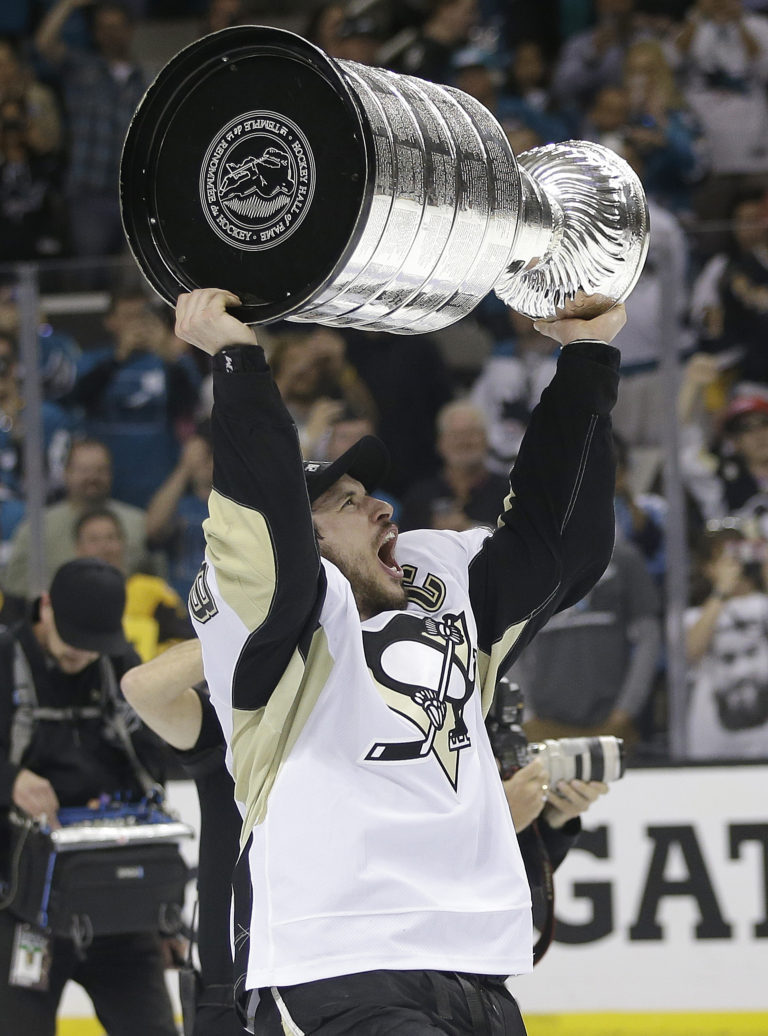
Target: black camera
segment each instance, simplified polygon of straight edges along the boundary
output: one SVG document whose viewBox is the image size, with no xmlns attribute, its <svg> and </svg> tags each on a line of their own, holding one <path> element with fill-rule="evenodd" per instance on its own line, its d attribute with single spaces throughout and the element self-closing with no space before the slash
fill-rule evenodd
<svg viewBox="0 0 768 1036">
<path fill-rule="evenodd" d="M 548 775 L 549 784 L 554 787 L 560 780 L 569 781 L 576 778 L 586 781 L 612 782 L 622 777 L 625 771 L 623 739 L 608 735 L 603 736 L 550 739 L 530 744 L 522 727 L 523 697 L 519 686 L 503 676 L 497 683 L 493 703 L 486 719 L 486 727 L 494 755 L 499 762 L 502 778 L 507 778 L 536 757 L 541 759 Z"/>
</svg>

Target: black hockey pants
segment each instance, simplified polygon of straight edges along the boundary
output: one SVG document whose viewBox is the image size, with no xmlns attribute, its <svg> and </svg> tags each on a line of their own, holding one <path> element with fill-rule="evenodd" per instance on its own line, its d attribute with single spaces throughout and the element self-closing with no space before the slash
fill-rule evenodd
<svg viewBox="0 0 768 1036">
<path fill-rule="evenodd" d="M 260 1002 L 253 1021 L 254 1036 L 415 1036 L 527 1036 L 518 1005 L 500 978 L 447 972 L 378 970 L 260 991 Z"/>
</svg>

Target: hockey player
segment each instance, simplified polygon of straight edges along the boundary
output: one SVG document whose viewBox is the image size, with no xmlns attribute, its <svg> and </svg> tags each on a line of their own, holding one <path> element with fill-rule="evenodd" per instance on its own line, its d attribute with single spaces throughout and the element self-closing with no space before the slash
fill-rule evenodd
<svg viewBox="0 0 768 1036">
<path fill-rule="evenodd" d="M 127 671 L 120 683 L 125 698 L 146 725 L 177 750 L 177 757 L 196 784 L 200 809 L 197 893 L 199 971 L 185 967 L 180 971 L 180 994 L 185 1034 L 192 1036 L 242 1036 L 244 1031 L 235 1013 L 229 933 L 230 875 L 236 860 L 241 819 L 234 801 L 234 785 L 225 765 L 224 737 L 204 685 L 200 644 L 196 637 L 171 647 L 150 661 Z M 548 788 L 546 771 L 537 757 L 502 782 L 533 894 L 544 904 L 551 900 L 550 876 L 577 841 L 581 830 L 580 815 L 610 789 L 600 781 L 561 782 L 556 789 Z"/>
<path fill-rule="evenodd" d="M 616 396 L 618 352 L 608 344 L 624 324 L 622 306 L 592 320 L 541 322 L 538 327 L 564 345 L 557 372 L 534 414 L 511 476 L 511 489 L 495 531 L 397 533 L 388 505 L 369 495 L 385 470 L 386 452 L 377 439 L 364 439 L 331 465 L 303 468 L 294 430 L 253 332 L 226 311 L 240 301 L 228 292 L 201 288 L 177 301 L 177 335 L 214 356 L 214 476 L 206 534 L 206 559 L 189 597 L 212 699 L 225 736 L 243 825 L 235 878 L 234 927 L 236 994 L 250 1027 L 264 1036 L 309 1032 L 325 1035 L 525 1033 L 523 1022 L 503 979 L 531 970 L 530 896 L 517 841 L 482 719 L 498 677 L 552 613 L 581 599 L 608 564 L 613 540 L 613 471 L 609 413 Z"/>
</svg>

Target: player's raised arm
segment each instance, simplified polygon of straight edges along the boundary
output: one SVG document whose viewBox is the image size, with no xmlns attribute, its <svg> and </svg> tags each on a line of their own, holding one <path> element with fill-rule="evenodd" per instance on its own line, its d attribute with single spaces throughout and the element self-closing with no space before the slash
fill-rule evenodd
<svg viewBox="0 0 768 1036">
<path fill-rule="evenodd" d="M 592 587 L 607 566 L 612 551 L 614 530 L 613 499 L 615 470 L 609 413 L 615 403 L 618 384 L 619 351 L 609 344 L 626 321 L 623 305 L 590 320 L 539 321 L 536 328 L 563 344 L 556 373 L 534 411 L 510 476 L 511 491 L 504 504 L 496 532 L 488 538 L 470 566 L 470 592 L 478 625 L 481 675 L 485 686 L 490 688 L 497 677 L 553 612 L 579 599 Z"/>
<path fill-rule="evenodd" d="M 262 707 L 286 666 L 316 601 L 320 568 L 295 425 L 280 396 L 254 332 L 227 311 L 240 301 L 232 293 L 215 289 L 199 289 L 178 299 L 176 334 L 212 356 L 214 391 L 212 430 L 214 470 L 208 517 L 204 524 L 207 545 L 206 561 L 189 598 L 193 616 L 207 632 L 215 618 L 216 635 L 232 638 L 244 648 L 236 666 L 241 677 L 232 685 L 232 704 L 241 710 Z"/>
</svg>

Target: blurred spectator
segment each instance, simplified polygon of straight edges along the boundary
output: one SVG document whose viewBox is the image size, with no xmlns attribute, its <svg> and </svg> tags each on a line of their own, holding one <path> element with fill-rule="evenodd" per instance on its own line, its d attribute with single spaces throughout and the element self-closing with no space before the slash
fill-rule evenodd
<svg viewBox="0 0 768 1036">
<path fill-rule="evenodd" d="M 734 381 L 747 381 L 768 385 L 768 220 L 768 194 L 750 192 L 736 202 L 731 211 L 731 245 L 728 251 L 712 256 L 694 283 L 691 302 L 692 318 L 699 333 L 699 348 L 716 355 L 730 372 Z"/>
<path fill-rule="evenodd" d="M 649 198 L 648 203 L 651 230 L 647 258 L 637 283 L 626 302 L 628 321 L 622 339 L 622 358 L 618 400 L 612 416 L 614 426 L 631 447 L 660 447 L 664 438 L 665 418 L 664 414 L 665 400 L 659 367 L 662 359 L 661 348 L 668 333 L 678 356 L 684 356 L 693 347 L 693 336 L 686 324 L 689 294 L 688 270 L 689 252 L 686 239 L 679 222 L 674 215 Z M 667 330 L 663 326 L 663 306 L 662 291 L 666 288 L 671 298 L 673 326 Z M 631 163 L 640 172 L 639 164 L 632 159 Z"/>
<path fill-rule="evenodd" d="M 462 531 L 481 525 L 494 525 L 509 490 L 508 479 L 490 471 L 487 465 L 488 444 L 487 427 L 483 412 L 470 401 L 459 400 L 446 404 L 437 416 L 437 450 L 442 462 L 441 471 L 433 477 L 416 483 L 403 500 L 402 530 L 426 528 Z"/>
<path fill-rule="evenodd" d="M 15 495 L 4 485 L 0 482 L 0 571 L 10 555 L 12 535 L 25 516 L 26 506 L 24 500 Z"/>
<path fill-rule="evenodd" d="M 22 496 L 24 491 L 23 450 L 25 431 L 25 404 L 19 372 L 18 347 L 15 339 L 0 332 L 0 481 L 13 495 Z M 70 442 L 73 425 L 70 415 L 56 403 L 44 401 L 42 405 L 42 429 L 46 484 L 48 494 L 61 487 L 64 475 L 64 465 Z"/>
<path fill-rule="evenodd" d="M 361 14 L 356 16 L 345 17 L 338 28 L 337 34 L 335 57 L 373 66 L 377 65 L 377 55 L 382 38 L 382 29 L 372 14 Z"/>
<path fill-rule="evenodd" d="M 445 83 L 451 80 L 451 62 L 456 51 L 467 42 L 471 31 L 478 21 L 477 0 L 429 0 L 427 17 L 413 40 L 391 65 L 394 70 L 438 83 Z"/>
<path fill-rule="evenodd" d="M 714 444 L 717 432 L 722 431 L 722 416 L 717 428 L 718 416 L 724 409 L 720 367 L 716 356 L 704 353 L 695 353 L 685 363 L 677 401 L 677 417 L 680 439 L 680 468 L 689 506 L 688 522 L 691 534 L 699 534 L 706 520 L 722 517 L 725 513 L 722 485 L 716 475 L 718 463 Z"/>
<path fill-rule="evenodd" d="M 740 0 L 699 0 L 691 6 L 687 21 L 676 41 L 681 58 L 685 97 L 702 125 L 709 146 L 712 176 L 703 186 L 697 201 L 697 211 L 701 219 L 714 220 L 724 217 L 736 193 L 742 189 L 744 174 L 759 174 L 761 182 L 768 183 L 768 98 L 765 93 L 768 82 L 768 19 L 765 15 L 749 12 Z M 708 253 L 715 251 L 719 242 L 716 237 L 713 243 L 703 242 Z"/>
<path fill-rule="evenodd" d="M 118 197 L 119 165 L 123 142 L 131 118 L 147 86 L 145 76 L 131 54 L 134 26 L 130 12 L 114 0 L 103 0 L 93 6 L 91 28 L 96 53 L 72 50 L 61 41 L 61 29 L 73 11 L 93 4 L 93 0 L 58 0 L 40 23 L 35 39 L 38 50 L 58 71 L 67 118 L 68 140 L 68 167 L 67 188 L 71 239 L 74 252 L 81 256 L 101 256 L 121 252 L 124 244 Z"/>
<path fill-rule="evenodd" d="M 318 326 L 309 331 L 291 331 L 278 337 L 270 354 L 270 364 L 281 395 L 297 426 L 303 455 L 308 459 L 320 457 L 333 420 L 348 406 L 374 420 L 376 407 L 370 392 L 347 359 L 345 340 L 338 332 L 330 328 Z"/>
<path fill-rule="evenodd" d="M 553 350 L 552 341 L 536 331 L 530 318 L 504 307 L 507 334 L 497 342 L 492 355 L 486 362 L 470 393 L 470 399 L 486 417 L 489 445 L 488 467 L 493 471 L 506 478 L 514 460 L 532 411 L 538 402 L 542 392 L 552 379 L 556 368 L 557 350 Z"/>
<path fill-rule="evenodd" d="M 75 340 L 68 334 L 54 328 L 48 321 L 46 314 L 41 311 L 38 315 L 38 334 L 39 368 L 44 398 L 51 400 L 57 400 L 66 395 L 74 384 L 80 348 Z M 0 333 L 18 339 L 20 328 L 20 316 L 13 285 L 0 286 Z"/>
<path fill-rule="evenodd" d="M 339 57 L 338 50 L 340 42 L 340 30 L 345 18 L 345 5 L 341 3 L 330 2 L 321 4 L 315 7 L 309 16 L 302 35 L 332 57 Z"/>
<path fill-rule="evenodd" d="M 46 314 L 42 310 L 38 312 L 38 368 L 43 396 L 46 400 L 58 400 L 70 390 L 75 379 L 76 365 L 80 350 L 76 341 L 68 334 L 54 328 L 48 321 Z M 21 321 L 14 283 L 0 284 L 0 335 L 18 341 L 21 330 Z"/>
<path fill-rule="evenodd" d="M 59 158 L 52 152 L 39 153 L 31 146 L 27 111 L 23 100 L 9 99 L 0 101 L 0 263 L 56 258 L 67 251 L 67 222 L 61 190 L 61 166 Z"/>
<path fill-rule="evenodd" d="M 348 358 L 372 396 L 378 412 L 378 433 L 389 449 L 392 464 L 382 489 L 402 499 L 407 488 L 417 480 L 436 473 L 439 464 L 435 449 L 434 430 L 438 411 L 453 395 L 450 372 L 434 339 L 425 335 L 401 335 L 351 329 L 345 332 Z"/>
<path fill-rule="evenodd" d="M 208 516 L 208 499 L 211 489 L 213 469 L 209 427 L 203 426 L 184 443 L 178 464 L 152 496 L 147 509 L 147 537 L 149 545 L 162 551 L 167 561 L 168 582 L 185 602 L 203 559 L 206 546 L 201 524 Z"/>
<path fill-rule="evenodd" d="M 163 578 L 142 572 L 127 575 L 125 584 L 126 598 L 123 620 L 123 628 L 127 639 L 143 661 L 148 661 L 175 643 L 193 637 L 194 633 L 185 605 L 176 591 Z M 112 510 L 103 508 L 83 513 L 76 522 L 74 532 L 77 557 L 99 558 L 126 574 L 126 535 L 120 520 Z"/>
<path fill-rule="evenodd" d="M 647 29 L 635 10 L 635 0 L 594 0 L 596 19 L 594 26 L 569 38 L 562 47 L 553 74 L 553 92 L 560 105 L 586 111 L 602 87 L 618 85 L 621 81 L 625 56 L 630 45 L 647 34 Z"/>
<path fill-rule="evenodd" d="M 178 421 L 189 421 L 197 406 L 200 377 L 194 362 L 185 354 L 179 356 L 176 350 L 176 340 L 165 318 L 154 312 L 141 289 L 114 295 L 104 323 L 112 338 L 112 343 L 83 353 L 78 366 L 78 378 L 68 402 L 83 408 L 88 434 L 104 442 L 112 454 L 114 494 L 119 500 L 144 508 L 155 490 L 173 470 L 179 456 L 179 443 L 174 430 Z"/>
<path fill-rule="evenodd" d="M 672 65 L 658 40 L 647 39 L 636 42 L 627 49 L 622 80 L 628 96 L 628 124 L 624 132 L 625 142 L 630 145 L 641 163 L 642 171 L 638 170 L 647 193 L 662 206 L 676 214 L 690 214 L 692 206 L 691 186 L 701 181 L 708 167 L 708 152 L 699 122 L 690 110 L 677 86 Z"/>
<path fill-rule="evenodd" d="M 22 104 L 26 114 L 26 142 L 31 151 L 39 155 L 59 151 L 62 144 L 61 122 L 57 102 L 52 91 L 34 78 L 31 68 L 22 61 L 17 47 L 8 39 L 0 38 L 0 102 L 15 101 Z"/>
<path fill-rule="evenodd" d="M 723 415 L 722 432 L 724 443 L 721 452 L 718 474 L 722 489 L 723 503 L 723 514 L 768 514 L 768 395 L 738 394 L 732 398 Z"/>
<path fill-rule="evenodd" d="M 766 540 L 747 540 L 735 529 L 724 528 L 707 532 L 700 543 L 695 560 L 692 606 L 686 614 L 686 648 L 689 665 L 689 702 L 687 714 L 687 754 L 692 759 L 768 758 L 768 596 L 765 591 Z"/>
<path fill-rule="evenodd" d="M 659 495 L 651 493 L 635 493 L 631 483 L 630 455 L 625 442 L 617 435 L 613 435 L 616 455 L 616 475 L 614 508 L 616 517 L 616 534 L 636 547 L 644 558 L 647 570 L 657 584 L 661 587 L 666 567 L 665 528 L 667 509 L 666 501 Z"/>
<path fill-rule="evenodd" d="M 580 132 L 580 136 L 609 148 L 619 154 L 624 154 L 626 135 L 629 125 L 629 93 L 623 85 L 608 85 L 597 90 L 591 103 L 585 110 L 585 115 Z"/>
<path fill-rule="evenodd" d="M 111 457 L 107 448 L 102 442 L 87 439 L 75 441 L 71 446 L 64 471 L 65 498 L 45 508 L 43 519 L 44 525 L 45 578 L 47 582 L 59 566 L 75 557 L 74 527 L 77 520 L 85 511 L 106 507 L 118 516 L 125 531 L 126 545 L 126 571 L 133 572 L 139 567 L 145 552 L 146 521 L 144 511 L 110 498 L 112 479 Z M 28 570 L 31 545 L 29 524 L 25 520 L 17 529 L 12 541 L 9 559 L 0 579 L 0 584 L 10 592 L 29 597 Z M 40 589 L 32 587 L 33 593 Z"/>
<path fill-rule="evenodd" d="M 548 59 L 552 59 L 559 51 L 565 37 L 587 27 L 591 13 L 591 0 L 579 0 L 563 3 L 559 0 L 538 0 L 537 4 L 527 0 L 479 0 L 483 25 L 500 26 L 505 46 L 511 55 L 521 41 L 530 41 L 542 49 Z"/>
<path fill-rule="evenodd" d="M 507 130 L 522 127 L 530 129 L 544 142 L 555 142 L 571 139 L 574 135 L 572 120 L 567 113 L 556 105 L 551 88 L 551 74 L 540 43 L 530 40 L 522 40 L 515 48 L 513 59 L 509 65 L 506 83 L 497 107 L 498 117 Z"/>
<path fill-rule="evenodd" d="M 695 498 L 704 519 L 714 520 L 732 516 L 745 520 L 750 519 L 762 535 L 768 535 L 768 392 L 759 393 L 753 386 L 739 386 L 719 417 L 719 428 L 713 445 L 707 446 L 704 426 L 691 421 L 684 429 L 683 440 L 682 469 L 687 486 Z M 701 386 L 706 384 L 706 371 L 698 379 Z"/>
<path fill-rule="evenodd" d="M 531 717 L 524 725 L 530 740 L 555 737 L 609 734 L 625 738 L 629 744 L 637 739 L 637 719 L 649 698 L 657 670 L 661 640 L 658 594 L 640 553 L 632 544 L 618 540 L 609 566 L 594 589 L 582 601 L 552 617 L 513 668 L 512 676 L 521 685 Z"/>
<path fill-rule="evenodd" d="M 720 378 L 721 364 L 715 355 L 697 352 L 689 357 L 683 368 L 683 375 L 678 394 L 677 409 L 677 421 L 683 434 L 691 426 L 695 428 L 699 441 L 703 437 L 708 440 L 711 436 L 713 424 L 713 411 L 717 407 L 711 407 L 708 398 L 709 390 Z M 719 387 L 715 394 L 720 402 L 720 392 Z"/>
<path fill-rule="evenodd" d="M 331 461 L 335 460 L 364 436 L 379 434 L 376 425 L 370 416 L 361 414 L 346 406 L 343 411 L 333 419 L 325 446 L 315 459 Z M 399 525 L 401 521 L 401 503 L 397 498 L 379 487 L 373 487 L 371 495 L 392 505 L 391 521 Z"/>
<path fill-rule="evenodd" d="M 316 459 L 332 461 L 338 458 L 349 448 L 366 435 L 377 435 L 377 429 L 375 424 L 369 416 L 362 415 L 350 408 L 345 408 L 333 421 L 330 428 L 327 444 Z"/>
<path fill-rule="evenodd" d="M 660 374 L 661 348 L 667 333 L 674 342 L 677 353 L 684 356 L 693 346 L 693 336 L 686 324 L 689 290 L 689 247 L 681 225 L 676 216 L 659 202 L 655 192 L 647 189 L 650 228 L 647 258 L 636 284 L 626 302 L 628 317 L 626 339 L 622 338 L 622 374 L 617 405 L 612 416 L 614 426 L 631 448 L 660 446 L 664 433 L 664 394 L 661 390 Z M 647 129 L 631 125 L 630 89 L 626 86 L 602 88 L 597 94 L 582 135 L 606 146 L 622 155 L 646 186 L 648 169 L 647 160 L 652 160 L 656 150 L 651 146 L 641 146 Z M 638 54 L 645 60 L 658 54 L 655 42 L 647 41 L 631 47 L 627 66 L 632 68 Z M 666 330 L 662 323 L 662 289 L 669 290 L 674 326 Z"/>
<path fill-rule="evenodd" d="M 201 35 L 205 35 L 245 23 L 249 20 L 247 4 L 242 0 L 209 0 L 203 18 Z"/>
<path fill-rule="evenodd" d="M 471 48 L 466 48 L 458 53 L 452 61 L 453 74 L 452 83 L 459 89 L 475 98 L 486 108 L 499 118 L 499 95 L 497 77 L 492 67 L 483 53 Z"/>
<path fill-rule="evenodd" d="M 511 124 L 505 124 L 503 127 L 513 154 L 520 155 L 524 152 L 540 146 L 546 143 L 542 138 L 529 127 L 524 125 L 514 122 Z"/>
</svg>

